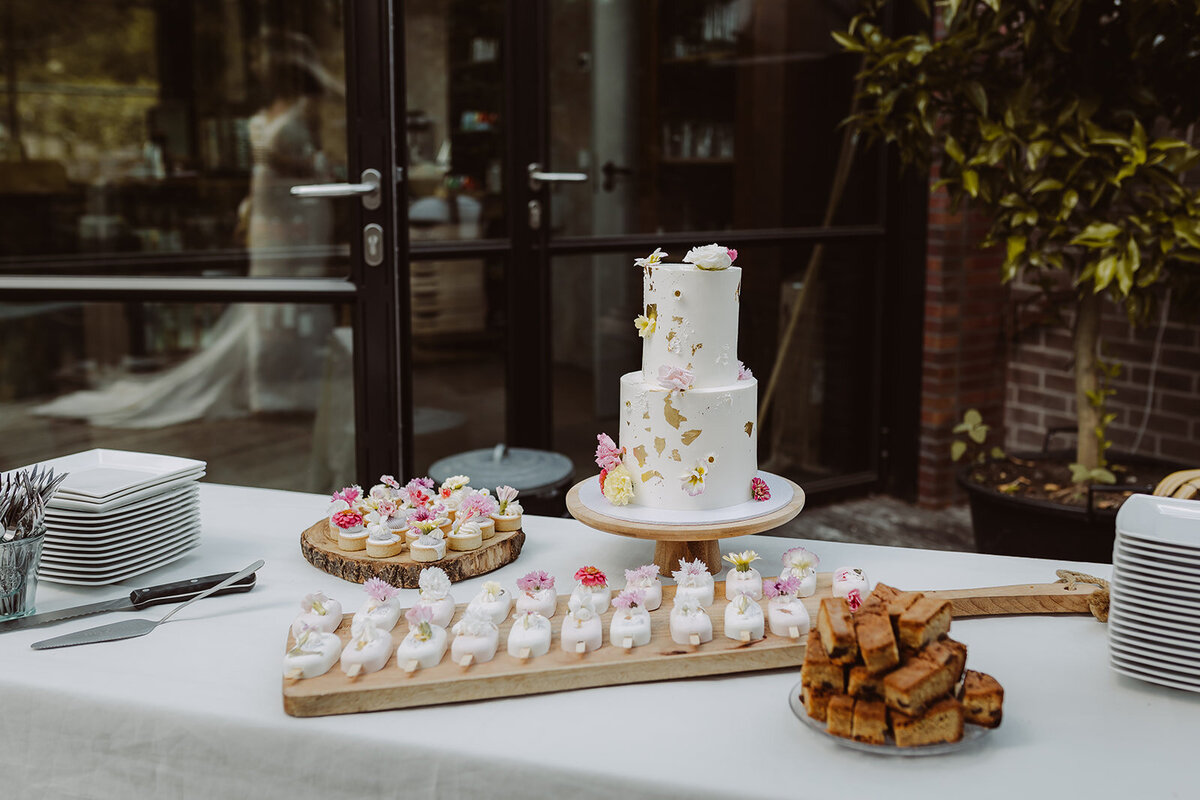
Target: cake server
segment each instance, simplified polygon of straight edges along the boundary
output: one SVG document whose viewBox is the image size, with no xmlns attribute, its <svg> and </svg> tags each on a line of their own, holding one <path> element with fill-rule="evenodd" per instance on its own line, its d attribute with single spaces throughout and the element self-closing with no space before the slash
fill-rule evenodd
<svg viewBox="0 0 1200 800">
<path fill-rule="evenodd" d="M 158 620 L 137 619 L 127 620 L 96 627 L 33 643 L 31 647 L 36 650 L 64 647 L 85 644 L 120 640 L 144 636 L 187 606 L 224 588 L 253 573 L 264 565 L 264 560 L 259 560 L 208 589 L 197 594 L 168 613 Z"/>
<path fill-rule="evenodd" d="M 154 605 L 168 604 L 191 599 L 203 591 L 220 583 L 235 574 L 230 572 L 142 588 L 132 591 L 128 596 L 100 602 L 36 614 L 11 620 L 0 622 L 0 633 L 52 624 L 67 619 L 107 612 L 137 610 Z M 247 592 L 256 586 L 256 575 L 252 574 L 214 593 L 220 595 Z"/>
</svg>

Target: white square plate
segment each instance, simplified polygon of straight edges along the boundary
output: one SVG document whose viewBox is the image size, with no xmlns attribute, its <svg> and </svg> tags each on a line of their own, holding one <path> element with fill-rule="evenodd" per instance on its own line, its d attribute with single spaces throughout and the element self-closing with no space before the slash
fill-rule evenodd
<svg viewBox="0 0 1200 800">
<path fill-rule="evenodd" d="M 78 499 L 98 500 L 206 469 L 206 463 L 198 460 L 164 455 L 105 449 L 94 449 L 40 462 L 41 466 L 53 468 L 57 472 L 67 472 L 67 476 L 57 494 Z"/>
<path fill-rule="evenodd" d="M 186 543 L 192 539 L 198 538 L 200 531 L 194 528 L 181 528 L 168 538 L 143 544 L 128 551 L 107 555 L 102 558 L 86 558 L 79 556 L 54 556 L 50 558 L 43 556 L 41 568 L 62 574 L 69 573 L 91 574 L 111 572 L 116 569 L 123 569 L 141 562 L 149 558 L 156 557 Z"/>
<path fill-rule="evenodd" d="M 1184 560 L 1194 563 L 1200 563 L 1200 548 L 1195 549 L 1149 541 L 1125 534 L 1117 539 L 1117 549 L 1124 550 L 1169 558 Z"/>
<path fill-rule="evenodd" d="M 1200 590 L 1200 570 L 1196 571 L 1182 570 L 1162 561 L 1154 561 L 1124 551 L 1120 552 L 1114 551 L 1114 573 L 1119 569 L 1122 576 L 1132 579 L 1138 579 L 1144 583 L 1154 583 L 1165 587 L 1178 584 Z"/>
<path fill-rule="evenodd" d="M 199 528 L 199 513 L 169 523 L 161 524 L 138 533 L 111 540 L 57 541 L 47 540 L 43 547 L 43 558 L 77 558 L 85 560 L 100 559 L 146 547 L 172 538 L 184 531 Z"/>
<path fill-rule="evenodd" d="M 1116 625 L 1112 624 L 1114 618 L 1110 617 L 1109 626 L 1110 636 L 1131 646 L 1152 648 L 1156 647 L 1175 648 L 1188 655 L 1200 660 L 1200 637 L 1189 638 L 1185 635 L 1180 635 L 1161 633 L 1148 628 L 1132 627 L 1127 626 L 1123 621 L 1118 621 Z"/>
<path fill-rule="evenodd" d="M 145 487 L 129 493 L 113 497 L 102 502 L 89 502 L 56 496 L 51 501 L 49 508 L 57 510 L 64 509 L 74 511 L 89 512 L 96 514 L 122 510 L 136 502 L 156 497 L 187 485 L 193 484 L 206 474 L 203 471 L 197 474 L 190 474 L 161 483 Z"/>
<path fill-rule="evenodd" d="M 1111 595 L 1112 606 L 1157 617 L 1170 618 L 1177 616 L 1183 620 L 1200 623 L 1200 604 L 1189 604 L 1156 599 L 1139 594 L 1126 591 Z"/>
<path fill-rule="evenodd" d="M 1118 654 L 1125 658 L 1132 663 L 1140 663 L 1147 668 L 1154 669 L 1160 668 L 1173 671 L 1183 676 L 1191 675 L 1200 680 L 1200 660 L 1186 657 L 1170 652 L 1159 652 L 1127 645 L 1113 639 L 1110 643 L 1110 653 Z"/>
<path fill-rule="evenodd" d="M 1173 671 L 1156 669 L 1127 658 L 1118 653 L 1110 653 L 1110 663 L 1114 670 L 1129 677 L 1173 688 L 1189 691 L 1200 691 L 1200 680 L 1187 675 L 1181 675 Z"/>
<path fill-rule="evenodd" d="M 49 509 L 46 514 L 47 526 L 52 529 L 79 531 L 79 535 L 86 535 L 82 529 L 102 530 L 118 528 L 133 522 L 138 522 L 138 518 L 150 514 L 168 513 L 175 505 L 188 503 L 199 500 L 199 485 L 193 481 L 186 484 L 135 502 L 112 511 L 99 513 L 58 509 Z"/>
<path fill-rule="evenodd" d="M 56 543 L 67 541 L 82 543 L 100 540 L 105 541 L 131 534 L 141 532 L 156 525 L 171 524 L 177 519 L 190 517 L 198 512 L 199 500 L 194 494 L 162 507 L 152 507 L 132 515 L 128 518 L 112 522 L 104 526 L 86 527 L 77 523 L 53 523 L 47 525 L 48 541 Z"/>
<path fill-rule="evenodd" d="M 107 585 L 121 582 L 154 570 L 178 560 L 199 544 L 199 537 L 193 541 L 179 549 L 163 555 L 162 559 L 131 567 L 125 571 L 99 577 L 59 576 L 52 574 L 43 575 L 39 574 L 39 579 L 52 583 L 87 586 Z"/>
<path fill-rule="evenodd" d="M 95 566 L 71 564 L 42 564 L 39 568 L 39 574 L 53 574 L 60 577 L 74 577 L 87 578 L 97 576 L 104 576 L 134 568 L 144 563 L 155 560 L 182 547 L 199 541 L 199 530 L 185 534 L 175 541 L 158 546 L 148 548 L 112 564 Z"/>
</svg>

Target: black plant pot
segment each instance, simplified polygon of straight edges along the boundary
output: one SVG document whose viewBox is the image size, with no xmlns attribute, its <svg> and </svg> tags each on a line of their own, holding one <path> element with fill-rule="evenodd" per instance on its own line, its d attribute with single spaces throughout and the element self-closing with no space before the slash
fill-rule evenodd
<svg viewBox="0 0 1200 800">
<path fill-rule="evenodd" d="M 967 465 L 957 471 L 957 482 L 967 492 L 977 550 L 981 553 L 1111 563 L 1117 509 L 1097 509 L 1094 504 L 1097 494 L 1110 491 L 1152 492 L 1155 485 L 1108 487 L 1098 486 L 1089 493 L 1087 507 L 1068 506 L 1038 499 L 1010 495 L 972 481 L 968 477 L 973 467 Z M 1185 467 L 1158 459 L 1115 453 L 1111 453 L 1111 461 L 1130 466 L 1156 467 L 1168 472 Z M 1017 458 L 1032 459 L 1061 457 L 1065 464 L 1073 455 L 1066 450 L 1030 454 L 1014 454 Z"/>
</svg>

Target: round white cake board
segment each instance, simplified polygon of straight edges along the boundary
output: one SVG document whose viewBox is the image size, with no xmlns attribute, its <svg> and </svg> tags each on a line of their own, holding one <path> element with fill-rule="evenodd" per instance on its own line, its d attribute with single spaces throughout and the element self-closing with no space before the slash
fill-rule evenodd
<svg viewBox="0 0 1200 800">
<path fill-rule="evenodd" d="M 791 482 L 785 478 L 759 470 L 756 475 L 767 483 L 771 497 L 765 501 L 749 500 L 740 504 L 707 510 L 683 510 L 650 508 L 631 504 L 622 506 L 613 505 L 601 494 L 598 476 L 580 486 L 579 499 L 582 504 L 594 513 L 629 522 L 664 525 L 696 526 L 738 522 L 773 513 L 786 506 L 792 501 L 794 493 Z"/>
</svg>

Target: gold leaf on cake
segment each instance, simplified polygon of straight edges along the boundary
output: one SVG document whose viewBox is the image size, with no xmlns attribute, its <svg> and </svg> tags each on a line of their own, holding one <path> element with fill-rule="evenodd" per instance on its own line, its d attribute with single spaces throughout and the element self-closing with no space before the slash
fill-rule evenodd
<svg viewBox="0 0 1200 800">
<path fill-rule="evenodd" d="M 655 470 L 650 470 L 642 473 L 641 478 L 642 483 L 646 483 L 652 478 L 657 478 L 661 481 L 664 480 L 662 474 Z"/>
<path fill-rule="evenodd" d="M 745 427 L 745 431 L 747 436 L 751 436 L 754 424 L 752 421 L 746 423 Z"/>
<path fill-rule="evenodd" d="M 666 341 L 670 342 L 674 339 L 676 335 L 676 331 L 671 330 L 673 331 L 669 331 L 666 337 Z"/>
<path fill-rule="evenodd" d="M 673 460 L 677 462 L 681 462 L 681 457 L 677 449 L 673 449 L 671 456 Z"/>
<path fill-rule="evenodd" d="M 643 419 L 646 420 L 650 419 L 650 415 L 648 410 L 646 410 L 643 415 Z"/>
<path fill-rule="evenodd" d="M 701 435 L 702 430 L 698 429 L 692 429 L 682 434 L 681 439 L 683 445 L 686 446 L 690 445 L 695 439 Z"/>
<path fill-rule="evenodd" d="M 650 427 L 645 427 L 644 430 L 645 432 L 650 433 L 652 432 Z"/>
<path fill-rule="evenodd" d="M 682 316 L 672 316 L 672 320 L 677 323 L 679 324 L 683 324 L 684 320 Z"/>
<path fill-rule="evenodd" d="M 657 455 L 661 456 L 665 448 L 666 443 L 664 438 L 660 437 L 655 437 L 654 441 L 654 445 Z"/>
<path fill-rule="evenodd" d="M 678 431 L 681 423 L 688 419 L 672 406 L 672 399 L 674 392 L 668 392 L 664 398 L 664 415 L 667 422 Z"/>
<path fill-rule="evenodd" d="M 741 280 L 739 280 L 737 287 L 735 291 L 735 301 L 740 301 L 741 284 Z"/>
<path fill-rule="evenodd" d="M 647 455 L 646 450 L 644 445 L 639 445 L 632 450 L 639 466 L 644 466 Z"/>
<path fill-rule="evenodd" d="M 657 319 L 657 304 L 647 304 L 645 311 L 645 316 L 652 319 Z"/>
<path fill-rule="evenodd" d="M 698 343 L 693 345 L 691 349 L 691 353 L 694 358 L 697 352 L 703 347 L 703 343 Z"/>
</svg>

